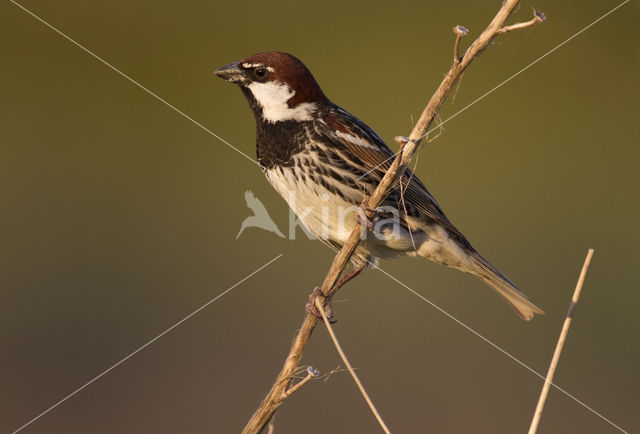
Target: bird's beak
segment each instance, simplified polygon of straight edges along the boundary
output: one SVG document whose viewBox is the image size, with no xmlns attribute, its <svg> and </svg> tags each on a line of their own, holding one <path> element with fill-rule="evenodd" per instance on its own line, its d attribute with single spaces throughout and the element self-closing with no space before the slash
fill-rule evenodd
<svg viewBox="0 0 640 434">
<path fill-rule="evenodd" d="M 245 82 L 247 78 L 245 73 L 240 66 L 241 61 L 238 61 L 214 70 L 214 74 L 223 79 L 232 83 L 240 83 Z"/>
</svg>

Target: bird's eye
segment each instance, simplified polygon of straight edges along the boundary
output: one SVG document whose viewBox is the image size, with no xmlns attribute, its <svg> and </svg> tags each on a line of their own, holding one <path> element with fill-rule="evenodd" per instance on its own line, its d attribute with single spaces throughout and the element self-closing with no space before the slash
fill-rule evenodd
<svg viewBox="0 0 640 434">
<path fill-rule="evenodd" d="M 266 68 L 258 68 L 256 69 L 255 70 L 255 76 L 260 79 L 265 78 L 268 72 Z"/>
</svg>

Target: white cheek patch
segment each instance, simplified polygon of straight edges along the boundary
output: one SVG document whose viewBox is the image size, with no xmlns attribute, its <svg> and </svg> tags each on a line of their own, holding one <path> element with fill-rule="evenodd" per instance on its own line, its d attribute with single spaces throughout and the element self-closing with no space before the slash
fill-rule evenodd
<svg viewBox="0 0 640 434">
<path fill-rule="evenodd" d="M 276 82 L 268 82 L 264 83 L 254 82 L 248 85 L 248 86 L 256 100 L 261 106 L 263 111 L 262 115 L 264 120 L 273 123 L 280 121 L 291 120 L 312 120 L 312 114 L 318 109 L 315 103 L 302 103 L 293 108 L 289 107 L 287 102 L 296 94 L 287 84 Z"/>
</svg>

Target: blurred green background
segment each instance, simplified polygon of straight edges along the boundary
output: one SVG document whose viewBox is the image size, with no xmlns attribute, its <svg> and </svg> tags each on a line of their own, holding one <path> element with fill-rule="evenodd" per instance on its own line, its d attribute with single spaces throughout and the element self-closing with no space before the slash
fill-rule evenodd
<svg viewBox="0 0 640 434">
<path fill-rule="evenodd" d="M 299 234 L 294 242 L 254 228 L 234 239 L 246 215 L 245 190 L 253 190 L 286 234 L 288 208 L 253 164 L 8 1 L 0 6 L 3 63 L 1 69 L 0 224 L 0 431 L 11 432 L 280 253 L 279 260 L 26 428 L 24 433 L 238 433 L 272 383 L 302 317 L 307 294 L 322 280 L 333 256 L 328 248 Z M 474 245 L 548 313 L 526 324 L 477 279 L 423 260 L 382 262 L 384 269 L 542 374 L 546 372 L 587 247 L 596 248 L 595 256 L 556 377 L 557 384 L 626 430 L 640 429 L 638 278 L 639 261 L 638 90 L 638 3 L 632 1 L 448 123 L 443 134 L 420 153 L 417 171 L 449 216 Z M 368 123 L 393 147 L 392 136 L 406 135 L 450 64 L 456 23 L 470 28 L 465 47 L 493 17 L 501 2 L 234 2 L 43 2 L 24 0 L 24 6 L 251 156 L 255 154 L 253 117 L 238 89 L 212 76 L 213 69 L 259 51 L 283 49 L 305 61 L 329 97 Z M 513 433 L 527 430 L 543 381 L 377 271 L 370 271 L 343 289 L 336 298 L 337 334 L 392 432 Z M 445 119 L 617 5 L 616 1 L 533 2 L 549 19 L 544 24 L 500 37 L 466 72 L 455 99 L 450 98 L 440 113 Z M 305 386 L 276 413 L 276 433 L 362 433 L 380 430 L 347 373 Z M 615 428 L 557 390 L 552 390 L 541 424 L 540 433 L 614 433 Z M 324 329 L 318 327 L 302 360 L 326 373 L 341 363 Z M 512 20 L 529 20 L 531 5 L 525 2 Z"/>
</svg>

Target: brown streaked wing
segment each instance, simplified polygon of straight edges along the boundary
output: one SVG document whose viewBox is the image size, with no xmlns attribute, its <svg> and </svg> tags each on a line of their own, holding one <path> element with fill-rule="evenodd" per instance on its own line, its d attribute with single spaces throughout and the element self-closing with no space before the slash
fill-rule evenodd
<svg viewBox="0 0 640 434">
<path fill-rule="evenodd" d="M 393 161 L 395 155 L 391 150 L 377 134 L 361 121 L 338 106 L 323 118 L 327 126 L 335 131 L 329 131 L 324 135 L 343 146 L 347 151 L 363 162 L 367 171 L 371 171 L 382 177 Z M 450 230 L 467 245 L 467 240 L 453 224 L 447 218 L 433 197 L 421 181 L 408 168 L 403 177 L 403 185 L 402 192 L 405 201 L 412 205 L 428 218 Z M 408 187 L 405 183 L 409 180 Z"/>
</svg>

